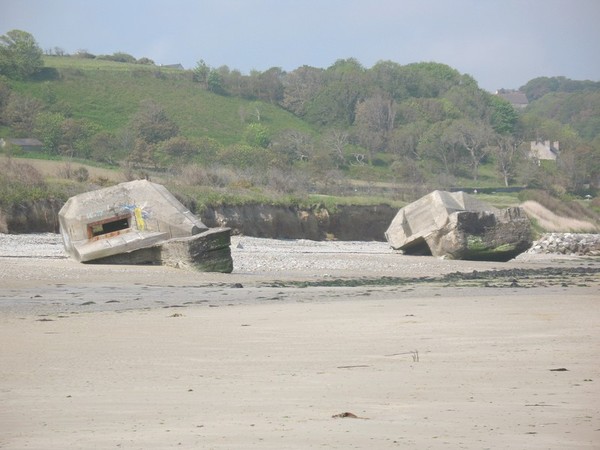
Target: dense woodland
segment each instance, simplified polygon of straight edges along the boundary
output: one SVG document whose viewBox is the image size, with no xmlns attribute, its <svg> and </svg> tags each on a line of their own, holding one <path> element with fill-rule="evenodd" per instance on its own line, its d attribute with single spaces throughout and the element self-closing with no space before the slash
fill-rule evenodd
<svg viewBox="0 0 600 450">
<path fill-rule="evenodd" d="M 519 111 L 500 97 L 482 90 L 472 77 L 440 63 L 424 62 L 404 65 L 384 60 L 367 69 L 354 59 L 340 59 L 327 68 L 303 66 L 289 72 L 277 68 L 245 74 L 226 66 L 214 68 L 200 60 L 192 71 L 158 66 L 148 58 L 137 59 L 127 54 L 95 55 L 83 50 L 69 56 L 58 48 L 42 52 L 31 34 L 15 29 L 0 38 L 0 138 L 38 138 L 44 147 L 33 156 L 92 162 L 118 168 L 133 177 L 156 173 L 172 175 L 191 184 L 218 188 L 289 193 L 315 192 L 345 196 L 364 184 L 402 186 L 408 193 L 422 189 L 464 186 L 473 188 L 523 186 L 545 189 L 557 195 L 595 195 L 600 183 L 600 82 L 570 80 L 564 77 L 536 78 L 518 89 L 527 95 L 530 105 Z M 560 141 L 560 154 L 556 163 L 538 162 L 528 156 L 529 145 L 532 140 Z M 1 150 L 7 154 L 22 156 L 24 151 L 8 144 Z"/>
</svg>

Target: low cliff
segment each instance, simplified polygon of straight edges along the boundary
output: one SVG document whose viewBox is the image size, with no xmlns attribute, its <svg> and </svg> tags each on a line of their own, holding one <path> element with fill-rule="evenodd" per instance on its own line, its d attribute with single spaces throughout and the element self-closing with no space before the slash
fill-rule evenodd
<svg viewBox="0 0 600 450">
<path fill-rule="evenodd" d="M 336 239 L 340 240 L 385 241 L 384 233 L 397 210 L 387 205 L 363 206 L 339 206 L 332 210 L 321 208 L 302 209 L 294 207 L 289 207 L 266 205 L 246 205 L 242 206 L 219 206 L 209 208 L 200 215 L 203 222 L 210 227 L 229 227 L 236 234 L 258 237 L 284 239 L 306 239 L 315 240 Z"/>
<path fill-rule="evenodd" d="M 58 213 L 65 202 L 53 199 L 45 199 L 47 200 L 30 201 L 14 204 L 9 208 L 0 208 L 0 233 L 19 234 L 49 232 L 58 233 L 59 229 Z"/>
<path fill-rule="evenodd" d="M 353 240 L 364 241 L 385 241 L 384 233 L 398 210 L 387 205 L 359 206 L 339 206 L 332 210 L 321 207 L 305 209 L 275 205 L 250 204 L 248 205 L 227 205 L 208 207 L 199 215 L 203 223 L 210 227 L 230 227 L 233 233 L 247 236 L 282 239 L 303 239 L 318 240 L 333 239 L 349 241 Z M 59 201 L 41 201 L 17 205 L 8 210 L 0 210 L 0 232 L 13 234 L 47 232 L 58 232 L 58 212 L 62 205 Z"/>
</svg>

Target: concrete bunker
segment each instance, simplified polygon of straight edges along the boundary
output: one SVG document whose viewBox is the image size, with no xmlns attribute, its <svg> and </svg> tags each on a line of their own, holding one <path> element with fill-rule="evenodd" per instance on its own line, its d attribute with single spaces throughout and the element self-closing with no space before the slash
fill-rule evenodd
<svg viewBox="0 0 600 450">
<path fill-rule="evenodd" d="M 60 231 L 67 255 L 80 262 L 131 264 L 161 264 L 207 271 L 231 272 L 233 267 L 230 250 L 230 228 L 209 229 L 163 186 L 146 180 L 138 180 L 80 194 L 70 198 L 59 212 Z"/>
<path fill-rule="evenodd" d="M 409 255 L 431 255 L 451 259 L 508 261 L 531 246 L 531 226 L 528 218 L 519 207 L 513 207 L 502 210 L 496 208 L 464 192 L 433 191 L 429 194 L 399 210 L 385 233 L 386 238 L 391 247 Z"/>
</svg>

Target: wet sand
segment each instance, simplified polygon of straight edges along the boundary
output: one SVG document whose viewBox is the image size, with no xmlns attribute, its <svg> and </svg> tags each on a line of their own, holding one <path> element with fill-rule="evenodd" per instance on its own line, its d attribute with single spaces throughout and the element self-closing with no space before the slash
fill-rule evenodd
<svg viewBox="0 0 600 450">
<path fill-rule="evenodd" d="M 382 250 L 378 244 L 331 248 L 300 242 L 246 240 L 233 247 L 235 271 L 231 274 L 200 274 L 171 268 L 82 265 L 61 257 L 36 258 L 0 256 L 0 448 L 20 449 L 109 448 L 489 448 L 598 448 L 600 441 L 600 307 L 598 259 L 536 258 L 506 263 L 468 262 L 406 257 Z M 443 278 L 447 273 L 470 273 L 508 268 L 522 271 L 503 276 Z"/>
</svg>

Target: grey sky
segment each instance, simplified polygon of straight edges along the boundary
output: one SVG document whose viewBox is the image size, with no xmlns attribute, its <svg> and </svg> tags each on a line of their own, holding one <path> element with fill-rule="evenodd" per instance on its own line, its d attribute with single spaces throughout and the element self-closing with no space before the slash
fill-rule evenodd
<svg viewBox="0 0 600 450">
<path fill-rule="evenodd" d="M 425 61 L 440 62 L 473 76 L 482 88 L 493 91 L 499 88 L 517 88 L 537 76 L 564 76 L 574 79 L 600 80 L 600 0 L 169 0 L 0 0 L 0 35 L 17 28 L 31 33 L 43 50 L 59 47 L 71 54 L 81 49 L 97 55 L 122 51 L 138 58 L 147 57 L 159 64 L 180 63 L 192 69 L 201 58 L 212 67 L 226 65 L 243 73 L 277 67 L 290 71 L 303 65 L 325 68 L 342 58 L 354 57 L 367 68 L 381 60 L 390 60 L 402 64 Z"/>
</svg>

